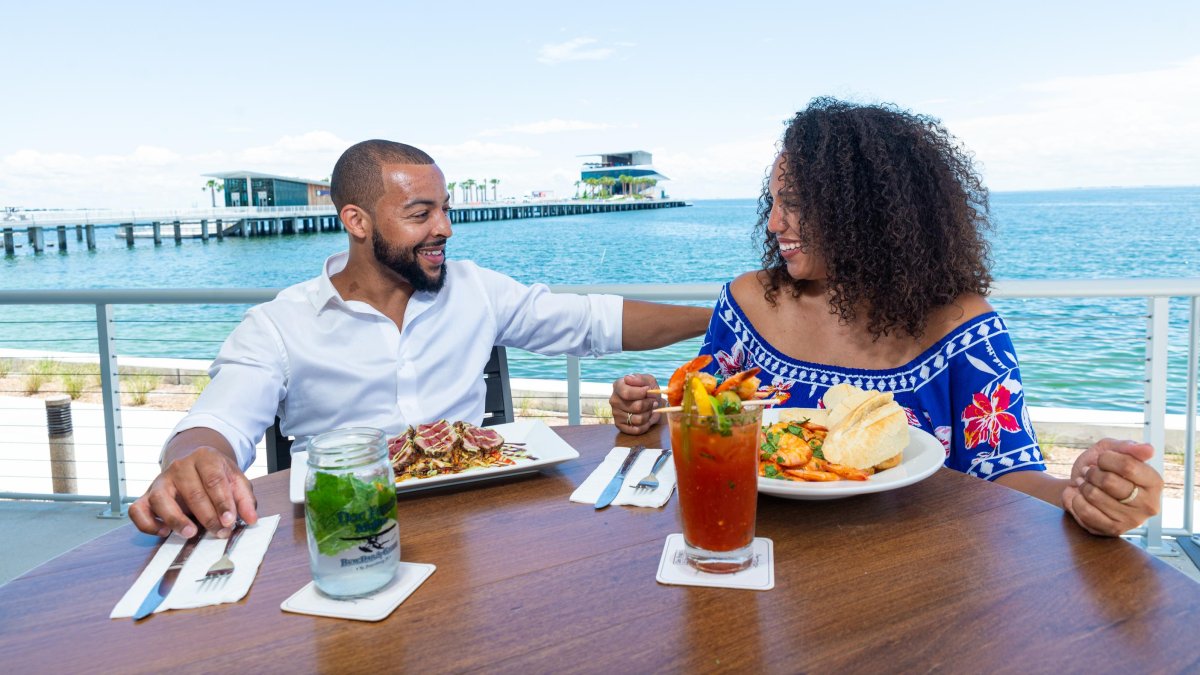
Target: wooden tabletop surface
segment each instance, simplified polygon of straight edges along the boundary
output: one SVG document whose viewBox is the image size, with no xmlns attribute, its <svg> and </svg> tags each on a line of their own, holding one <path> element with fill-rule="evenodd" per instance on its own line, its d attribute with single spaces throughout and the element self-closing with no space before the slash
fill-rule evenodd
<svg viewBox="0 0 1200 675">
<path fill-rule="evenodd" d="M 139 623 L 108 619 L 109 612 L 152 557 L 159 541 L 127 526 L 94 540 L 0 587 L 0 661 L 5 672 L 337 672 L 388 671 L 649 672 L 653 671 L 882 672 L 926 671 L 1196 672 L 1200 665 L 1200 585 L 1126 541 L 1089 536 L 1055 508 L 1011 490 L 944 469 L 918 484 L 891 491 L 831 501 L 798 501 L 760 496 L 756 535 L 774 540 L 776 587 L 766 592 L 662 585 L 654 580 L 665 537 L 680 530 L 675 496 L 663 509 L 612 507 L 599 511 L 567 499 L 614 445 L 666 444 L 665 434 L 628 438 L 608 425 L 556 429 L 582 456 L 541 473 L 401 495 L 399 509 L 403 560 L 435 564 L 438 570 L 386 620 L 370 623 L 285 613 L 279 604 L 310 581 L 302 508 L 289 503 L 287 471 L 254 480 L 261 514 L 281 513 L 279 528 L 249 594 L 239 604 L 166 612 Z"/>
</svg>

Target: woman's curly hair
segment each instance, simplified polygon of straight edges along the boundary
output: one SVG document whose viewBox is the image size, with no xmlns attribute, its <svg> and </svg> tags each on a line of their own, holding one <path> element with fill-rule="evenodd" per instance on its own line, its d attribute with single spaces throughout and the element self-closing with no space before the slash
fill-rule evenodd
<svg viewBox="0 0 1200 675">
<path fill-rule="evenodd" d="M 986 294 L 990 286 L 990 248 L 983 232 L 990 230 L 988 194 L 972 164 L 971 155 L 935 118 L 911 113 L 892 104 L 859 105 L 828 98 L 816 98 L 790 121 L 782 139 L 782 178 L 778 205 L 798 218 L 803 251 L 816 253 L 825 260 L 831 308 L 847 324 L 865 317 L 867 330 L 877 339 L 897 331 L 920 338 L 933 309 L 949 304 L 964 293 Z M 782 288 L 797 294 L 810 282 L 789 277 L 776 237 L 766 230 L 771 209 L 776 207 L 767 188 L 769 175 L 759 201 L 757 230 L 764 238 L 763 266 L 767 273 L 766 298 L 773 306 Z"/>
</svg>

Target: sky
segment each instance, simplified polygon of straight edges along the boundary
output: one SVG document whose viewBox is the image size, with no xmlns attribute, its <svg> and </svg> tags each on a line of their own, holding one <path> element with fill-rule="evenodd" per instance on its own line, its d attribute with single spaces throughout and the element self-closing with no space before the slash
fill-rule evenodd
<svg viewBox="0 0 1200 675">
<path fill-rule="evenodd" d="M 5 72 L 0 89 L 0 205 L 33 208 L 183 208 L 209 205 L 204 173 L 238 169 L 324 180 L 344 148 L 371 137 L 413 143 L 433 155 L 450 181 L 498 179 L 499 197 L 519 197 L 538 190 L 571 197 L 585 154 L 642 149 L 651 152 L 669 196 L 687 199 L 756 197 L 787 119 L 816 96 L 828 95 L 864 103 L 888 102 L 937 118 L 972 151 L 986 184 L 994 191 L 1113 186 L 1200 185 L 1200 2 L 1026 2 L 785 2 L 471 2 L 77 2 L 8 3 L 2 8 Z"/>
</svg>

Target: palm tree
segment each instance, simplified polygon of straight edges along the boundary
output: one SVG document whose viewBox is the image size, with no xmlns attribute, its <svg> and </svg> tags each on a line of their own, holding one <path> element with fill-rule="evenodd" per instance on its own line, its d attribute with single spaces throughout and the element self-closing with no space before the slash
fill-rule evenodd
<svg viewBox="0 0 1200 675">
<path fill-rule="evenodd" d="M 209 179 L 201 190 L 209 189 L 212 202 L 212 207 L 216 208 L 215 193 L 223 190 L 223 182 L 215 179 Z"/>
<path fill-rule="evenodd" d="M 493 195 L 493 201 L 498 201 L 497 194 L 497 187 L 500 182 L 499 179 L 495 179 L 493 178 L 488 181 L 492 188 Z"/>
<path fill-rule="evenodd" d="M 483 179 L 475 182 L 476 186 L 477 194 L 482 196 L 477 196 L 478 201 L 482 202 L 486 202 L 487 179 Z"/>
<path fill-rule="evenodd" d="M 468 179 L 462 182 L 461 188 L 464 194 L 464 202 L 471 202 L 470 194 L 472 193 L 472 189 L 475 185 L 475 181 L 472 179 Z"/>
<path fill-rule="evenodd" d="M 605 196 L 611 196 L 612 192 L 611 187 L 617 183 L 617 179 L 611 176 L 605 176 L 600 180 L 604 186 L 605 190 L 604 189 Z"/>
<path fill-rule="evenodd" d="M 447 184 L 447 188 L 450 198 L 450 200 L 453 204 L 454 198 L 454 193 L 457 183 L 455 182 L 448 182 Z"/>
<path fill-rule="evenodd" d="M 580 198 L 579 189 L 581 185 L 581 181 L 575 181 L 574 184 L 575 189 L 575 193 L 574 198 L 576 199 Z"/>
</svg>

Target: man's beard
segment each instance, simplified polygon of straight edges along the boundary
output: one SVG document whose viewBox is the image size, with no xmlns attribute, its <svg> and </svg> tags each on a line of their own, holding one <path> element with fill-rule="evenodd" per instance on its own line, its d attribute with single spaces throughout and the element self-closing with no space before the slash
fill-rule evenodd
<svg viewBox="0 0 1200 675">
<path fill-rule="evenodd" d="M 382 238 L 376 229 L 372 234 L 373 251 L 376 259 L 403 278 L 418 291 L 438 292 L 444 285 L 446 273 L 445 262 L 440 266 L 436 277 L 431 277 L 423 270 L 418 259 L 417 249 L 429 247 L 431 243 L 423 243 L 410 250 L 405 250 L 390 245 Z M 442 239 L 431 245 L 444 245 L 446 240 Z"/>
</svg>

